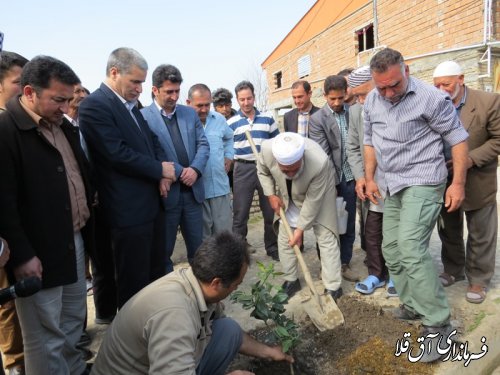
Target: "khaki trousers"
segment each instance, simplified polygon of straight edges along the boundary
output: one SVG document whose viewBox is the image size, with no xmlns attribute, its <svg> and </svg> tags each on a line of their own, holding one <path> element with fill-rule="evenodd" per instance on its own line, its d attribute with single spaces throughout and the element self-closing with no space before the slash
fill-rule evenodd
<svg viewBox="0 0 500 375">
<path fill-rule="evenodd" d="M 23 365 L 24 359 L 22 333 L 17 314 L 14 301 L 10 301 L 0 306 L 0 349 L 2 356 L 3 366 L 7 369 L 16 366 Z M 6 271 L 2 268 L 0 268 L 0 289 L 8 288 L 10 285 L 8 281 Z"/>
<path fill-rule="evenodd" d="M 339 240 L 332 231 L 319 224 L 313 224 L 313 230 L 320 250 L 321 270 L 322 280 L 326 289 L 333 290 L 337 290 L 341 285 L 341 272 L 340 251 Z M 288 244 L 288 235 L 281 221 L 279 225 L 278 244 L 278 248 L 284 279 L 288 281 L 294 281 L 298 279 L 297 264 L 297 259 L 293 250 Z"/>
</svg>

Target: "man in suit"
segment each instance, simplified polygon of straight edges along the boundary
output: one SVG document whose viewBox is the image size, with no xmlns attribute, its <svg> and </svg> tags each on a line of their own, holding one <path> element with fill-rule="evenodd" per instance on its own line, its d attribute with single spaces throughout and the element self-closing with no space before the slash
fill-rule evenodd
<svg viewBox="0 0 500 375">
<path fill-rule="evenodd" d="M 99 197 L 99 204 L 111 229 L 111 241 L 115 259 L 117 283 L 118 307 L 122 306 L 127 300 L 146 285 L 165 274 L 166 263 L 165 248 L 164 214 L 161 205 L 161 194 L 165 195 L 171 182 L 175 180 L 172 163 L 168 163 L 156 136 L 151 131 L 136 105 L 147 73 L 147 61 L 136 51 L 129 48 L 118 48 L 111 53 L 106 68 L 107 76 L 105 82 L 80 105 L 80 128 L 86 142 L 90 158 L 93 164 Z"/>
<path fill-rule="evenodd" d="M 338 74 L 326 77 L 324 84 L 324 96 L 327 103 L 311 117 L 309 125 L 310 138 L 318 143 L 332 160 L 335 173 L 335 182 L 338 196 L 343 197 L 346 203 L 346 209 L 348 213 L 347 230 L 345 234 L 340 235 L 342 272 L 342 276 L 348 281 L 358 281 L 359 277 L 349 266 L 352 257 L 353 245 L 355 237 L 356 196 L 355 189 L 355 181 L 347 159 L 347 137 L 349 126 L 349 117 L 348 106 L 344 104 L 347 87 L 346 79 Z"/>
<path fill-rule="evenodd" d="M 86 291 L 84 265 L 84 253 L 91 250 L 93 238 L 91 216 L 92 190 L 89 183 L 88 164 L 81 148 L 78 129 L 71 125 L 63 116 L 72 100 L 74 86 L 80 82 L 78 76 L 64 63 L 49 56 L 38 56 L 25 65 L 21 78 L 22 95 L 14 97 L 7 103 L 5 112 L 0 115 L 0 220 L 0 232 L 8 242 L 11 250 L 8 268 L 10 275 L 19 280 L 32 276 L 42 279 L 44 288 L 33 296 L 15 300 L 23 337 L 26 373 L 35 375 L 80 374 L 88 371 L 77 346 L 83 327 L 86 310 Z"/>
<path fill-rule="evenodd" d="M 300 80 L 293 83 L 291 90 L 294 103 L 296 107 L 284 115 L 284 126 L 285 132 L 295 132 L 307 138 L 309 135 L 309 121 L 312 114 L 313 114 L 320 109 L 313 105 L 311 101 L 312 91 L 309 82 L 304 80 Z"/>
<path fill-rule="evenodd" d="M 469 283 L 465 299 L 471 303 L 480 303 L 484 301 L 489 284 L 494 273 L 495 258 L 497 239 L 497 206 L 496 202 L 497 184 L 497 167 L 500 150 L 500 95 L 471 89 L 464 84 L 464 75 L 460 66 L 455 61 L 445 61 L 437 66 L 433 75 L 434 85 L 450 96 L 463 124 L 469 135 L 468 142 L 469 150 L 467 164 L 467 175 L 465 187 L 465 199 L 460 209 L 449 213 L 445 207 L 441 210 L 438 230 L 442 243 L 442 260 L 445 271 L 439 276 L 443 285 L 448 286 L 459 280 L 464 280 L 464 271 Z M 449 146 L 445 145 L 445 152 L 450 178 L 452 175 L 452 163 Z M 467 220 L 467 244 L 465 247 L 463 240 L 464 213 Z"/>
<path fill-rule="evenodd" d="M 191 263 L 195 253 L 202 241 L 203 223 L 203 215 L 202 204 L 205 198 L 204 186 L 202 177 L 209 155 L 209 147 L 207 139 L 204 133 L 203 126 L 195 110 L 190 107 L 177 104 L 181 84 L 183 80 L 180 71 L 173 65 L 160 65 L 154 71 L 152 77 L 152 90 L 154 101 L 150 106 L 141 110 L 150 128 L 158 137 L 162 147 L 168 159 L 174 162 L 176 182 L 171 185 L 169 193 L 165 201 L 166 210 L 167 258 L 167 272 L 173 271 L 173 264 L 171 260 L 175 245 L 177 231 L 180 226 L 186 245 L 188 261 Z"/>
<path fill-rule="evenodd" d="M 303 137 L 296 133 L 286 132 L 280 134 L 272 140 L 267 140 L 262 143 L 262 158 L 258 160 L 257 168 L 259 180 L 273 210 L 279 215 L 281 206 L 285 211 L 285 216 L 293 230 L 293 239 L 289 240 L 287 233 L 281 221 L 278 238 L 278 246 L 285 282 L 282 287 L 290 297 L 301 288 L 297 274 L 297 259 L 291 247 L 296 245 L 300 247 L 303 241 L 303 233 L 311 227 L 314 231 L 321 254 L 321 271 L 326 293 L 330 294 L 335 300 L 342 295 L 340 253 L 338 239 L 336 204 L 336 190 L 332 188 L 334 184 L 334 172 L 329 158 L 319 145 L 312 141 Z"/>
</svg>

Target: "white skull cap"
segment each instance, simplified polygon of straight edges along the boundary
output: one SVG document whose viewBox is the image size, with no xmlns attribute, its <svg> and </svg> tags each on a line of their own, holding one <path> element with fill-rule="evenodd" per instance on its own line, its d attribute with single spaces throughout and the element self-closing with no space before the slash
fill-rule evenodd
<svg viewBox="0 0 500 375">
<path fill-rule="evenodd" d="M 304 137 L 296 133 L 289 132 L 281 133 L 273 139 L 272 148 L 272 152 L 278 163 L 282 165 L 291 165 L 295 163 L 301 159 L 304 153 L 305 142 Z"/>
<path fill-rule="evenodd" d="M 449 76 L 458 76 L 463 74 L 463 72 L 460 66 L 454 61 L 445 61 L 441 63 L 435 68 L 433 75 L 433 78 Z"/>
</svg>

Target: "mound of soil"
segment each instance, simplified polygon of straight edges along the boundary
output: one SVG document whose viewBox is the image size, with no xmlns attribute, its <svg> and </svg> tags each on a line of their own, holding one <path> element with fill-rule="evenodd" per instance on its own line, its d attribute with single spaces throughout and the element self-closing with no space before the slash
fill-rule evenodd
<svg viewBox="0 0 500 375">
<path fill-rule="evenodd" d="M 344 314 L 345 324 L 333 330 L 321 332 L 309 321 L 301 323 L 301 342 L 292 352 L 295 362 L 293 366 L 295 375 L 370 374 L 415 374 L 424 375 L 433 373 L 435 365 L 409 362 L 406 356 L 395 357 L 397 339 L 402 339 L 405 332 L 411 332 L 411 337 L 417 337 L 418 327 L 395 319 L 378 307 L 364 302 L 360 296 L 344 296 L 338 302 L 339 307 Z M 232 364 L 230 370 L 240 369 L 251 371 L 258 375 L 272 375 L 291 374 L 290 365 L 285 363 L 263 361 L 239 355 Z M 268 328 L 249 332 L 260 341 L 270 342 Z"/>
</svg>

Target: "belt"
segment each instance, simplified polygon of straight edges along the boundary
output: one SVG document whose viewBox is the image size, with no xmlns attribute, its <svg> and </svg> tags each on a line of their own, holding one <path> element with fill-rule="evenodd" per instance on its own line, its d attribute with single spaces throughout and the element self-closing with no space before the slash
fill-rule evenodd
<svg viewBox="0 0 500 375">
<path fill-rule="evenodd" d="M 234 161 L 243 163 L 248 164 L 255 164 L 255 161 L 251 160 L 237 159 Z"/>
</svg>

